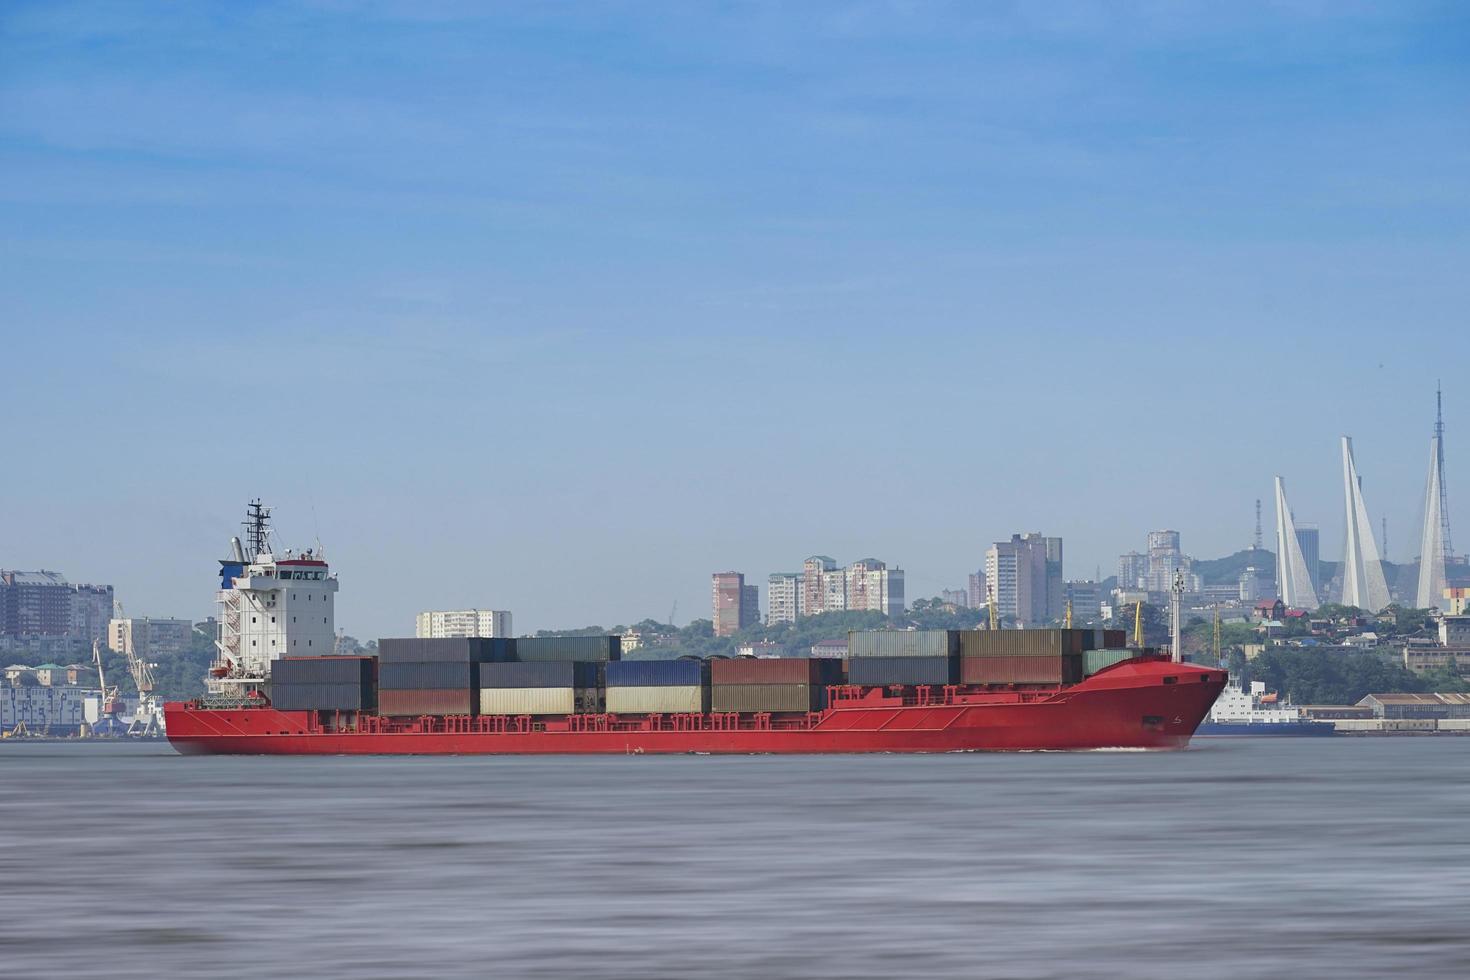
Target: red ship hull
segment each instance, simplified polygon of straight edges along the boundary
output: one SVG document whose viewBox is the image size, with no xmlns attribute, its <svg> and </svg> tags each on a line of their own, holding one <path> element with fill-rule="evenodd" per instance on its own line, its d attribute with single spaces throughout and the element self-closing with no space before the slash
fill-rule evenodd
<svg viewBox="0 0 1470 980">
<path fill-rule="evenodd" d="M 948 689 L 937 695 L 888 696 L 878 689 L 838 699 L 826 710 L 808 715 L 690 715 L 634 716 L 583 715 L 552 718 L 428 717 L 413 719 L 343 716 L 260 707 L 220 709 L 173 701 L 165 706 L 166 731 L 171 744 L 183 754 L 286 754 L 305 755 L 388 754 L 720 754 L 923 753 L 973 751 L 1082 750 L 1108 748 L 1183 749 L 1226 682 L 1225 672 L 1152 659 L 1121 663 L 1073 686 L 1049 690 L 976 692 Z"/>
</svg>

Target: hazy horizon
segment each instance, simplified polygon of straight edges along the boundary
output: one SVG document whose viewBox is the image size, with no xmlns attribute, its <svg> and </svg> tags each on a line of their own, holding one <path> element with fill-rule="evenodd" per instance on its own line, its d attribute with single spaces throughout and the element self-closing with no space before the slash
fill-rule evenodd
<svg viewBox="0 0 1470 980">
<path fill-rule="evenodd" d="M 1459 339 L 1470 294 L 1470 14 L 1451 5 L 1165 4 L 1136 8 L 1084 2 L 1041 5 L 910 4 L 515 6 L 441 4 L 128 6 L 20 3 L 0 9 L 0 342 L 8 412 L 0 568 L 61 570 L 71 581 L 112 583 L 131 615 L 212 615 L 216 567 L 253 496 L 273 507 L 283 545 L 323 546 L 341 581 L 336 622 L 360 639 L 409 633 L 419 609 L 509 608 L 518 633 L 550 628 L 710 615 L 710 573 L 734 568 L 756 584 L 816 553 L 904 568 L 909 602 L 962 586 L 990 542 L 1031 529 L 1064 538 L 1067 578 L 1107 577 L 1152 528 L 1179 529 L 1185 553 L 1214 558 L 1250 545 L 1257 497 L 1273 548 L 1272 476 L 1282 474 L 1297 520 L 1321 526 L 1323 560 L 1341 558 L 1343 500 L 1338 437 L 1351 434 L 1375 531 L 1387 516 L 1391 561 L 1416 556 L 1437 378 L 1445 384 L 1446 484 L 1460 552 L 1470 550 L 1470 397 Z"/>
</svg>

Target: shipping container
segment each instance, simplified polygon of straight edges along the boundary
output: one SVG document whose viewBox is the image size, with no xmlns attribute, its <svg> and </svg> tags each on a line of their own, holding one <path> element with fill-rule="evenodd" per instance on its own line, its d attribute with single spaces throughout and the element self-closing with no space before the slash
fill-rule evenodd
<svg viewBox="0 0 1470 980">
<path fill-rule="evenodd" d="M 972 630 L 959 632 L 959 651 L 962 657 L 1010 657 L 1019 656 L 1052 657 L 1064 654 L 1081 654 L 1087 643 L 1083 634 L 1091 634 L 1088 630 L 1038 629 L 1017 630 Z"/>
<path fill-rule="evenodd" d="M 324 656 L 307 658 L 282 658 L 271 662 L 270 676 L 274 684 L 372 684 L 376 662 L 373 657 L 341 656 Z"/>
<path fill-rule="evenodd" d="M 1068 654 L 1063 656 L 1044 657 L 1036 656 L 993 656 L 960 658 L 960 683 L 965 684 L 1071 684 L 1081 680 L 1082 654 Z"/>
<path fill-rule="evenodd" d="M 952 656 L 958 652 L 958 631 L 946 630 L 927 630 L 907 631 L 889 630 L 885 631 L 853 631 L 848 634 L 848 657 L 852 659 L 874 657 L 939 657 Z"/>
<path fill-rule="evenodd" d="M 272 706 L 281 710 L 318 710 L 343 711 L 372 710 L 375 704 L 371 686 L 358 683 L 338 684 L 283 684 L 272 682 L 269 695 Z"/>
<path fill-rule="evenodd" d="M 803 712 L 819 710 L 825 705 L 825 687 L 808 684 L 726 684 L 712 687 L 710 691 L 711 710 L 715 712 Z"/>
<path fill-rule="evenodd" d="M 378 695 L 378 714 L 386 716 L 453 715 L 473 715 L 477 706 L 473 691 L 467 687 L 462 689 L 405 690 L 379 690 Z"/>
<path fill-rule="evenodd" d="M 841 683 L 840 661 L 821 659 L 801 659 L 795 658 L 761 659 L 744 657 L 743 658 L 710 661 L 710 681 L 712 686 L 733 685 L 808 684 L 818 686 Z"/>
<path fill-rule="evenodd" d="M 1125 649 L 1102 649 L 1086 651 L 1083 655 L 1083 676 L 1090 676 L 1112 665 L 1130 659 L 1135 656 L 1138 652 Z"/>
<path fill-rule="evenodd" d="M 1103 649 L 1121 649 L 1127 646 L 1128 643 L 1127 630 L 1103 630 L 1104 638 Z"/>
<path fill-rule="evenodd" d="M 710 689 L 701 684 L 679 686 L 669 685 L 639 686 L 614 686 L 610 684 L 605 691 L 606 712 L 618 714 L 670 713 L 703 713 L 710 709 Z"/>
<path fill-rule="evenodd" d="M 566 661 L 542 661 L 537 662 L 486 663 L 478 665 L 480 688 L 595 688 L 599 686 L 602 663 Z"/>
<path fill-rule="evenodd" d="M 443 662 L 458 663 L 472 663 L 511 660 L 514 656 L 515 640 L 503 638 L 456 637 L 452 638 L 403 638 L 383 639 L 379 640 L 378 657 L 380 664 L 394 662 L 417 663 Z"/>
<path fill-rule="evenodd" d="M 514 659 L 523 662 L 554 661 L 576 661 L 597 662 L 616 661 L 620 659 L 621 637 L 598 635 L 594 636 L 574 636 L 517 638 L 514 642 Z"/>
<path fill-rule="evenodd" d="M 483 688 L 479 695 L 480 715 L 563 715 L 600 712 L 600 701 L 596 689 L 533 687 L 529 688 Z"/>
<path fill-rule="evenodd" d="M 709 669 L 705 661 L 690 659 L 675 660 L 644 660 L 613 662 L 606 665 L 606 687 L 698 686 L 708 683 Z"/>
<path fill-rule="evenodd" d="M 480 665 L 469 662 L 387 662 L 379 667 L 378 687 L 382 690 L 396 689 L 415 690 L 442 689 L 459 689 L 470 690 L 475 684 L 476 670 Z"/>
<path fill-rule="evenodd" d="M 866 657 L 849 661 L 848 682 L 860 686 L 917 685 L 943 685 L 955 683 L 957 679 L 957 659 L 952 657 L 922 657 L 901 656 L 897 657 Z"/>
</svg>

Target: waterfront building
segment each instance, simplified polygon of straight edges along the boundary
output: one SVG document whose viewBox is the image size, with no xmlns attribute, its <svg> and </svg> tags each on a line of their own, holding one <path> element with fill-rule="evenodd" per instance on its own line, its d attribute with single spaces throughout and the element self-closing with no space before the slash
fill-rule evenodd
<svg viewBox="0 0 1470 980">
<path fill-rule="evenodd" d="M 1300 522 L 1295 525 L 1298 544 L 1311 583 L 1313 595 L 1320 598 L 1322 594 L 1320 559 L 1320 533 L 1317 524 Z"/>
<path fill-rule="evenodd" d="M 114 652 L 126 654 L 145 659 L 157 656 L 175 656 L 183 654 L 192 643 L 193 621 L 185 619 L 133 617 L 113 619 L 109 621 L 107 633 L 107 647 Z"/>
<path fill-rule="evenodd" d="M 486 609 L 467 609 L 463 610 L 440 610 L 420 612 L 416 617 L 415 636 L 419 638 L 487 637 L 513 637 L 512 616 L 511 611 Z"/>
<path fill-rule="evenodd" d="M 722 572 L 712 575 L 713 624 L 715 636 L 730 636 L 742 629 L 759 623 L 758 592 L 755 586 L 745 586 L 743 572 Z"/>
<path fill-rule="evenodd" d="M 1237 597 L 1241 602 L 1254 603 L 1263 596 L 1263 587 L 1258 570 L 1253 566 L 1248 566 L 1242 573 L 1238 581 L 1238 593 Z"/>
</svg>

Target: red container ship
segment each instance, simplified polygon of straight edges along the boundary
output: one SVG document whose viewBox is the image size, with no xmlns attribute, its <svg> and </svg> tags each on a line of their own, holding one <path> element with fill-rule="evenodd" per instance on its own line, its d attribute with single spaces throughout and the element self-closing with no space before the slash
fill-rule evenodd
<svg viewBox="0 0 1470 980">
<path fill-rule="evenodd" d="M 1122 648 L 1123 635 L 1093 630 L 976 631 L 882 631 L 850 634 L 848 661 L 750 659 L 621 662 L 618 637 L 394 639 L 380 641 L 378 657 L 341 657 L 332 654 L 332 601 L 338 585 L 319 552 L 272 554 L 268 539 L 268 511 L 256 501 L 245 526 L 248 549 L 234 538 L 231 557 L 221 563 L 218 657 L 203 699 L 165 704 L 165 734 L 185 754 L 677 754 L 929 752 L 1184 748 L 1226 683 L 1226 673 Z"/>
<path fill-rule="evenodd" d="M 1119 663 L 1074 685 L 1046 690 L 977 691 L 958 687 L 918 688 L 896 696 L 882 689 L 831 688 L 828 708 L 796 715 L 716 713 L 630 716 L 583 714 L 558 717 L 508 716 L 432 716 L 389 718 L 363 712 L 280 710 L 267 705 L 215 708 L 195 702 L 172 702 L 165 706 L 167 735 L 177 751 L 190 754 L 679 754 L 932 752 L 1184 748 L 1226 682 L 1225 672 L 1148 656 Z"/>
</svg>

